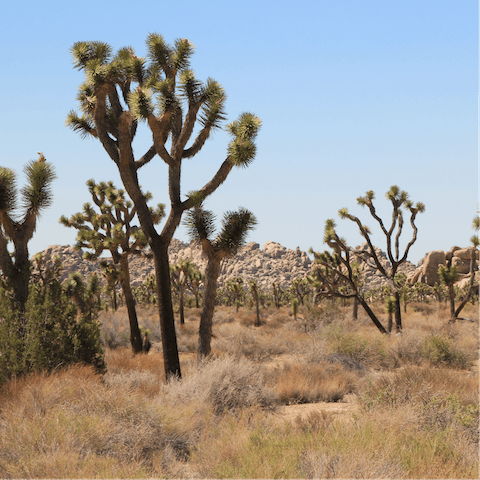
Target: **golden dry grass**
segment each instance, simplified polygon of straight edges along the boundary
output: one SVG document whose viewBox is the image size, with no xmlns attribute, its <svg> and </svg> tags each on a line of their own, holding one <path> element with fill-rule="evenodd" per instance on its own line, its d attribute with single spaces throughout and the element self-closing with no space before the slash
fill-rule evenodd
<svg viewBox="0 0 480 480">
<path fill-rule="evenodd" d="M 434 304 L 424 308 L 408 307 L 402 335 L 382 336 L 363 314 L 357 322 L 351 321 L 351 306 L 341 310 L 337 318 L 327 309 L 320 315 L 309 318 L 309 325 L 293 319 L 287 308 L 262 310 L 262 327 L 251 325 L 252 310 L 221 307 L 215 313 L 212 360 L 198 364 L 195 353 L 199 316 L 199 309 L 187 309 L 185 326 L 177 325 L 183 380 L 165 383 L 155 309 L 139 309 L 139 323 L 150 330 L 154 346 L 148 355 L 133 355 L 121 335 L 125 330 L 125 311 L 105 313 L 102 320 L 112 342 L 120 346 L 106 351 L 107 373 L 102 378 L 86 367 L 76 366 L 47 375 L 37 374 L 7 382 L 0 391 L 0 478 L 324 478 L 478 478 L 478 307 L 467 306 L 463 315 L 476 321 L 448 325 L 447 306 Z M 339 400 L 351 393 L 359 397 L 362 408 L 349 423 L 334 422 L 329 414 L 315 413 L 293 422 L 283 422 L 268 412 L 280 404 Z M 435 364 L 435 351 L 425 349 L 425 341 L 449 351 Z M 468 358 L 458 369 L 458 354 Z"/>
</svg>

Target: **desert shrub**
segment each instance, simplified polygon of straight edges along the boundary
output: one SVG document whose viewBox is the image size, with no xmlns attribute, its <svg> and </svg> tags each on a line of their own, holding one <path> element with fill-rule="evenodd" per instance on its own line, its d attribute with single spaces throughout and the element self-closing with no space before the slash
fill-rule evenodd
<svg viewBox="0 0 480 480">
<path fill-rule="evenodd" d="M 217 351 L 221 351 L 237 357 L 245 357 L 256 362 L 262 362 L 269 359 L 273 356 L 283 354 L 291 348 L 289 342 L 283 338 L 276 332 L 269 331 L 262 326 L 261 330 L 255 330 L 237 325 L 222 325 L 217 330 L 216 337 L 214 340 L 214 347 Z"/>
<path fill-rule="evenodd" d="M 340 400 L 347 394 L 355 391 L 358 377 L 356 374 L 344 368 L 339 364 L 333 364 L 325 361 L 321 364 L 301 365 L 297 364 L 293 365 L 287 365 L 271 374 L 269 382 L 278 395 L 280 403 L 285 404 L 315 403 L 320 401 L 327 402 L 335 402 Z"/>
<path fill-rule="evenodd" d="M 247 407 L 258 406 L 265 408 L 273 408 L 277 401 L 277 397 L 273 390 L 265 385 L 264 376 L 259 366 L 244 358 L 236 358 L 232 356 L 209 360 L 199 363 L 196 369 L 191 371 L 187 377 L 181 380 L 175 379 L 171 380 L 164 388 L 165 399 L 173 404 L 194 402 L 200 405 L 211 405 L 216 415 Z"/>
<path fill-rule="evenodd" d="M 11 382 L 3 387 L 11 394 L 2 404 L 2 421 L 0 425 L 0 477 L 5 478 L 140 478 L 153 477 L 157 478 L 174 477 L 168 466 L 187 459 L 193 443 L 193 425 L 190 430 L 165 419 L 166 413 L 155 400 L 125 389 L 122 384 L 106 385 L 99 376 L 94 374 L 92 368 L 74 366 L 59 372 L 36 374 Z M 195 425 L 195 419 L 191 418 L 188 411 L 178 411 L 186 417 Z"/>
<path fill-rule="evenodd" d="M 104 353 L 100 343 L 100 329 L 97 321 L 98 303 L 88 301 L 91 297 L 91 291 L 80 283 L 81 288 L 74 299 L 68 297 L 66 288 L 60 284 L 58 277 L 52 277 L 45 283 L 32 283 L 29 288 L 29 294 L 24 312 L 14 310 L 5 292 L 0 292 L 0 342 L 0 384 L 9 378 L 34 371 L 51 371 L 59 367 L 79 363 L 93 366 L 100 372 L 105 371 Z"/>
<path fill-rule="evenodd" d="M 455 424 L 466 429 L 471 439 L 478 443 L 479 439 L 479 404 L 462 404 L 457 393 L 446 395 L 436 394 L 426 401 L 419 407 L 420 417 L 423 426 L 428 429 L 439 430 L 444 430 L 449 426 Z"/>
<path fill-rule="evenodd" d="M 452 368 L 458 368 L 465 369 L 470 368 L 471 360 L 467 354 L 459 350 L 453 343 L 452 339 L 445 335 L 432 335 L 425 337 L 422 344 L 421 351 L 422 356 L 434 366 L 442 366 Z"/>
<path fill-rule="evenodd" d="M 397 406 L 405 404 L 413 404 L 426 405 L 438 396 L 445 397 L 445 392 L 458 395 L 459 401 L 464 405 L 478 405 L 478 375 L 464 374 L 460 371 L 446 370 L 433 367 L 422 367 L 408 366 L 387 375 L 382 375 L 374 380 L 369 379 L 360 392 L 363 405 L 368 409 L 389 406 Z"/>
<path fill-rule="evenodd" d="M 330 454 L 323 452 L 319 452 L 312 448 L 307 448 L 302 454 L 299 460 L 299 464 L 298 469 L 303 478 L 311 479 L 318 478 L 405 478 L 404 470 L 400 461 L 389 457 L 381 452 L 373 458 L 366 452 L 358 452 L 354 455 L 343 454 L 343 455 Z"/>
<path fill-rule="evenodd" d="M 402 332 L 402 335 L 395 337 L 394 342 L 391 348 L 394 354 L 401 364 L 409 363 L 408 364 L 420 365 L 424 359 L 422 355 L 422 347 L 424 336 L 417 331 L 412 331 L 407 329 Z"/>
<path fill-rule="evenodd" d="M 410 302 L 410 307 L 414 312 L 418 312 L 422 314 L 423 315 L 428 316 L 432 315 L 435 311 L 436 307 L 428 303 L 426 303 L 412 302 L 411 304 Z"/>
<path fill-rule="evenodd" d="M 323 329 L 320 336 L 326 340 L 328 345 L 328 349 L 331 355 L 337 355 L 338 358 L 343 358 L 350 359 L 358 365 L 367 365 L 381 367 L 386 367 L 391 366 L 392 360 L 388 355 L 386 345 L 387 339 L 384 337 L 365 338 L 357 332 L 342 328 L 341 326 L 332 324 Z"/>
</svg>

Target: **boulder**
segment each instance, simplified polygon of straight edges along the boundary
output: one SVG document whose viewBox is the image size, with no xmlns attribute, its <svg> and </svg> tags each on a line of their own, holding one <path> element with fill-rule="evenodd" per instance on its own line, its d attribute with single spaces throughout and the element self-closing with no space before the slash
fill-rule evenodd
<svg viewBox="0 0 480 480">
<path fill-rule="evenodd" d="M 436 283 L 440 283 L 440 278 L 438 274 L 438 266 L 446 264 L 446 256 L 444 251 L 440 250 L 434 250 L 429 253 L 426 258 L 422 266 L 422 273 L 425 277 L 425 281 L 428 285 L 432 286 Z"/>
<path fill-rule="evenodd" d="M 467 247 L 469 248 L 458 249 L 453 252 L 453 258 L 459 258 L 465 260 L 470 261 L 473 247 Z M 479 257 L 479 252 L 477 249 L 476 254 L 476 258 L 478 261 Z"/>
<path fill-rule="evenodd" d="M 470 272 L 470 261 L 460 257 L 454 256 L 452 259 L 452 266 L 456 266 L 457 268 L 457 272 L 460 274 L 466 274 Z"/>
</svg>

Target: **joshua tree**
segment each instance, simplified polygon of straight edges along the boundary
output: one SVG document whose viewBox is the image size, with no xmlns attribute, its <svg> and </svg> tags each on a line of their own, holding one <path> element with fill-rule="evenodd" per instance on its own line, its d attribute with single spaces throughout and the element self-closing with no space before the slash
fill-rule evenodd
<svg viewBox="0 0 480 480">
<path fill-rule="evenodd" d="M 241 299 L 244 297 L 245 293 L 243 286 L 243 279 L 240 277 L 236 277 L 228 280 L 227 283 L 227 290 L 229 294 L 229 306 L 232 299 L 237 311 L 238 312 L 241 303 Z"/>
<path fill-rule="evenodd" d="M 121 274 L 120 280 L 127 308 L 130 326 L 130 340 L 134 353 L 140 353 L 142 349 L 142 337 L 139 329 L 134 298 L 131 290 L 128 257 L 133 254 L 141 255 L 147 243 L 145 237 L 141 229 L 131 224 L 136 214 L 136 209 L 125 196 L 125 192 L 116 188 L 112 182 L 96 184 L 93 179 L 86 182 L 93 201 L 100 211 L 98 214 L 90 203 L 85 204 L 82 213 L 75 214 L 69 219 L 62 215 L 59 221 L 68 227 L 72 227 L 78 230 L 76 248 L 93 250 L 84 254 L 84 258 L 91 260 L 98 259 L 106 249 L 110 252 L 115 266 L 119 265 Z M 163 205 L 158 205 L 156 209 L 150 207 L 149 211 L 153 222 L 158 224 L 164 216 Z M 152 196 L 147 192 L 144 196 L 147 201 Z M 106 277 L 110 274 L 111 279 L 115 272 L 107 272 Z M 104 263 L 104 268 L 108 270 L 108 266 Z"/>
<path fill-rule="evenodd" d="M 199 152 L 212 132 L 219 128 L 225 118 L 224 107 L 226 95 L 220 84 L 209 78 L 204 86 L 195 76 L 189 65 L 195 47 L 186 39 L 177 39 L 174 46 L 169 46 L 159 34 L 151 34 L 147 37 L 148 59 L 136 56 L 131 46 L 121 49 L 112 58 L 112 49 L 108 44 L 99 42 L 78 42 L 73 45 L 74 66 L 85 73 L 86 81 L 81 85 L 78 97 L 82 112 L 81 116 L 71 111 L 67 123 L 83 136 L 92 136 L 98 139 L 118 169 L 124 185 L 136 208 L 141 225 L 154 257 L 161 333 L 166 376 L 181 376 L 174 320 L 168 253 L 168 248 L 184 212 L 209 196 L 223 183 L 234 166 L 245 167 L 254 159 L 256 148 L 254 141 L 261 124 L 259 118 L 250 113 L 245 113 L 227 127 L 233 138 L 228 147 L 226 158 L 211 180 L 197 191 L 182 199 L 180 178 L 183 160 L 192 158 Z M 138 176 L 139 170 L 156 156 L 157 154 L 168 167 L 168 184 L 171 209 L 162 232 L 158 233 L 145 197 L 140 188 Z M 146 121 L 153 137 L 153 143 L 143 156 L 135 160 L 132 145 L 140 121 Z M 191 141 L 194 130 L 197 136 Z"/>
<path fill-rule="evenodd" d="M 23 214 L 21 219 L 17 209 L 18 195 L 16 185 L 16 176 L 14 171 L 0 166 L 0 269 L 8 283 L 13 289 L 15 299 L 20 309 L 24 310 L 27 299 L 30 274 L 30 265 L 28 249 L 28 243 L 36 229 L 37 221 L 43 211 L 51 205 L 53 197 L 51 189 L 52 184 L 56 177 L 53 166 L 45 160 L 44 154 L 39 152 L 39 157 L 37 161 L 29 161 L 23 169 L 27 179 L 27 183 L 20 191 Z M 14 249 L 13 256 L 8 250 L 8 241 L 13 243 Z"/>
<path fill-rule="evenodd" d="M 186 287 L 191 291 L 195 298 L 195 304 L 196 308 L 200 308 L 199 307 L 200 285 L 203 283 L 205 278 L 196 265 L 192 263 L 192 268 L 189 272 L 187 279 Z"/>
<path fill-rule="evenodd" d="M 410 249 L 417 239 L 417 228 L 415 224 L 415 220 L 418 213 L 424 212 L 425 208 L 424 204 L 419 202 L 414 205 L 412 201 L 408 200 L 408 193 L 402 190 L 394 184 L 386 194 L 386 198 L 392 203 L 393 210 L 392 215 L 392 221 L 390 227 L 387 229 L 382 220 L 377 214 L 373 203 L 374 197 L 374 192 L 370 190 L 362 197 L 357 197 L 357 203 L 362 207 L 367 206 L 371 215 L 378 223 L 386 238 L 387 248 L 387 255 L 390 262 L 390 267 L 386 267 L 380 262 L 370 237 L 370 232 L 369 228 L 363 225 L 359 218 L 353 215 L 349 214 L 346 208 L 340 209 L 339 214 L 342 219 L 347 218 L 357 224 L 361 234 L 365 239 L 368 245 L 368 250 L 357 253 L 358 257 L 365 261 L 368 265 L 377 270 L 386 278 L 390 287 L 396 302 L 395 321 L 397 331 L 401 331 L 402 327 L 401 319 L 400 298 L 400 292 L 395 283 L 395 279 L 399 266 L 405 262 Z M 402 256 L 400 254 L 399 242 L 403 230 L 404 222 L 402 208 L 410 212 L 410 223 L 413 230 L 411 239 L 408 243 Z"/>
<path fill-rule="evenodd" d="M 477 248 L 480 242 L 477 233 L 470 240 L 472 244 L 470 248 L 471 255 L 470 258 L 470 278 L 467 293 L 456 309 L 455 306 L 455 289 L 454 284 L 457 277 L 457 267 L 451 264 L 451 259 L 446 266 L 442 265 L 439 267 L 438 272 L 442 282 L 447 287 L 450 306 L 451 317 L 448 323 L 455 323 L 456 319 L 463 320 L 467 320 L 464 318 L 460 318 L 459 315 L 471 297 L 476 287 L 478 290 L 478 285 L 475 285 L 475 268 L 478 252 Z M 475 216 L 473 222 L 473 227 L 477 232 L 480 227 L 480 223 L 479 216 Z"/>
<path fill-rule="evenodd" d="M 254 279 L 250 279 L 249 284 L 249 288 L 256 306 L 256 317 L 255 326 L 259 327 L 260 325 L 259 303 L 259 293 L 258 286 L 255 280 Z"/>
<path fill-rule="evenodd" d="M 393 315 L 395 312 L 396 307 L 395 298 L 390 296 L 386 299 L 385 310 L 388 315 L 388 324 L 387 329 L 388 333 L 391 333 L 393 325 Z"/>
<path fill-rule="evenodd" d="M 382 334 L 388 333 L 383 326 L 362 296 L 359 290 L 358 277 L 355 264 L 350 255 L 350 249 L 346 244 L 345 240 L 339 237 L 335 230 L 336 224 L 332 219 L 328 219 L 325 226 L 324 241 L 333 251 L 333 253 L 326 251 L 322 253 L 318 253 L 310 249 L 310 253 L 313 253 L 316 263 L 316 268 L 312 271 L 318 278 L 324 289 L 320 294 L 324 296 L 347 298 L 356 298 Z M 343 285 L 348 287 L 348 291 L 344 292 L 339 288 Z"/>
<path fill-rule="evenodd" d="M 304 305 L 304 299 L 311 291 L 310 284 L 306 278 L 298 278 L 293 280 L 289 289 L 290 294 L 295 297 L 299 300 L 300 305 Z"/>
<path fill-rule="evenodd" d="M 191 260 L 188 259 L 184 260 L 179 260 L 178 264 L 170 266 L 171 271 L 171 275 L 172 283 L 177 287 L 179 296 L 179 304 L 180 322 L 182 325 L 185 323 L 184 308 L 184 294 L 190 272 L 194 269 Z"/>
<path fill-rule="evenodd" d="M 98 263 L 102 269 L 102 274 L 106 281 L 105 291 L 112 299 L 112 307 L 115 312 L 118 308 L 117 299 L 116 288 L 118 283 L 122 280 L 122 274 L 115 264 L 110 263 L 105 260 L 103 260 Z"/>
<path fill-rule="evenodd" d="M 205 277 L 204 299 L 201 314 L 199 334 L 199 348 L 198 353 L 199 357 L 209 356 L 211 349 L 212 325 L 217 287 L 217 281 L 220 270 L 221 260 L 235 255 L 240 247 L 244 244 L 249 231 L 253 229 L 257 223 L 254 215 L 248 210 L 241 208 L 236 212 L 226 212 L 222 220 L 222 226 L 220 234 L 213 240 L 211 238 L 215 231 L 214 221 L 215 217 L 211 211 L 204 210 L 200 204 L 187 213 L 186 223 L 191 238 L 201 244 L 203 252 L 207 258 Z"/>
</svg>

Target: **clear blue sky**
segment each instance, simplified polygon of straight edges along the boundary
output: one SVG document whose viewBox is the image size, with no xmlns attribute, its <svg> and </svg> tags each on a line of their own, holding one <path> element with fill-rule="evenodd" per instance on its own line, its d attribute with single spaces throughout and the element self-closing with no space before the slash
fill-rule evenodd
<svg viewBox="0 0 480 480">
<path fill-rule="evenodd" d="M 256 160 L 248 169 L 234 170 L 224 184 L 210 198 L 206 206 L 218 215 L 242 205 L 255 213 L 260 223 L 249 239 L 262 245 L 270 239 L 291 248 L 323 250 L 323 231 L 325 219 L 337 218 L 338 230 L 353 247 L 362 241 L 350 221 L 338 219 L 337 211 L 344 206 L 374 228 L 374 221 L 356 203 L 356 198 L 371 189 L 377 194 L 379 213 L 386 218 L 391 214 L 383 194 L 395 183 L 427 207 L 425 213 L 418 217 L 419 237 L 408 258 L 416 263 L 427 251 L 467 245 L 473 232 L 470 225 L 478 207 L 478 6 L 475 0 L 384 0 L 242 1 L 94 1 L 73 2 L 47 1 L 5 2 L 0 19 L 0 39 L 3 46 L 1 76 L 0 165 L 16 169 L 21 186 L 23 165 L 40 151 L 55 165 L 59 177 L 54 186 L 55 203 L 43 216 L 30 246 L 31 255 L 53 244 L 74 244 L 76 232 L 57 223 L 60 216 L 78 212 L 89 198 L 85 183 L 88 179 L 120 181 L 115 167 L 96 140 L 83 140 L 65 126 L 65 117 L 76 106 L 75 95 L 83 75 L 72 68 L 69 48 L 79 40 L 100 40 L 110 43 L 115 50 L 130 44 L 140 56 L 145 54 L 145 38 L 149 32 L 160 32 L 168 42 L 187 37 L 197 47 L 191 65 L 201 80 L 213 77 L 226 88 L 228 121 L 234 121 L 243 110 L 256 113 L 262 120 Z M 183 165 L 183 192 L 200 188 L 223 162 L 229 137 L 218 131 L 198 156 Z M 158 157 L 142 170 L 141 185 L 153 193 L 155 202 L 168 203 L 165 165 Z M 135 146 L 139 155 L 150 146 L 150 136 L 145 126 Z M 384 247 L 383 236 L 376 233 L 373 238 L 377 246 Z M 175 237 L 187 240 L 182 227 Z"/>
</svg>

